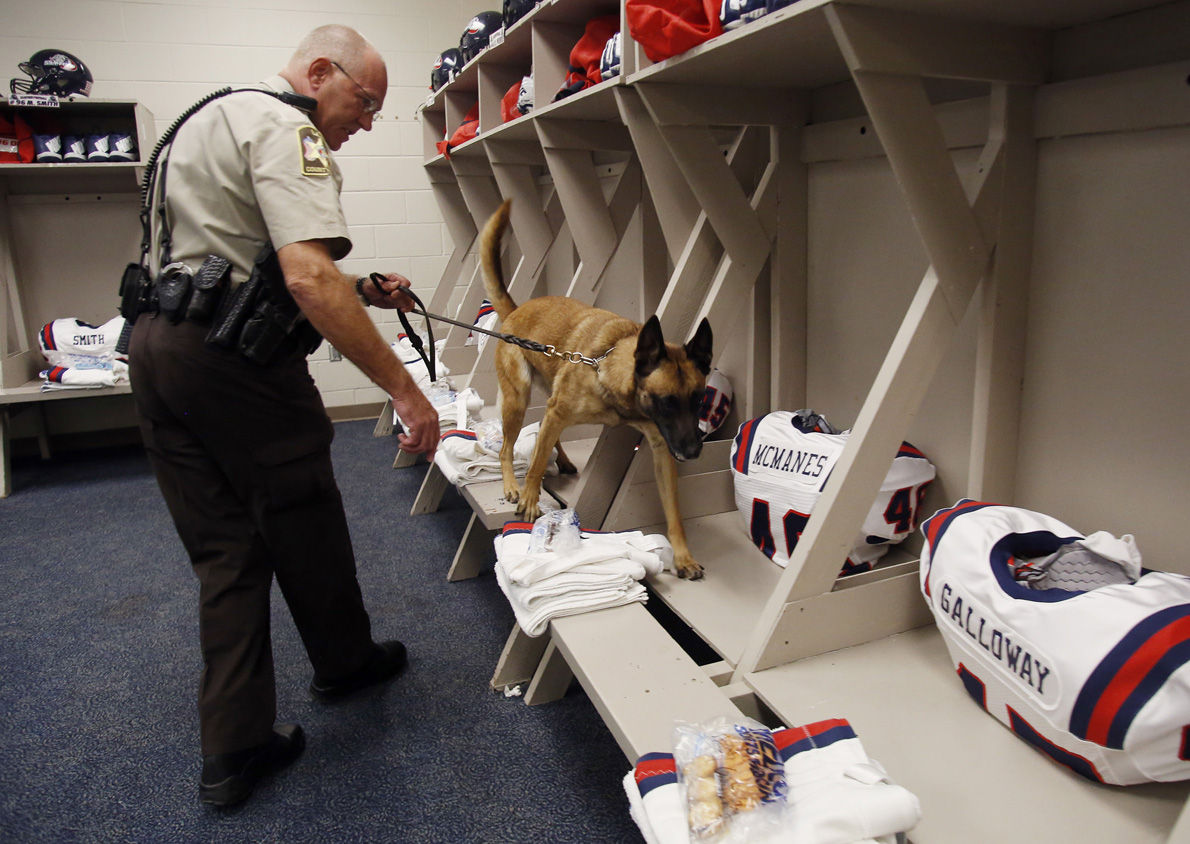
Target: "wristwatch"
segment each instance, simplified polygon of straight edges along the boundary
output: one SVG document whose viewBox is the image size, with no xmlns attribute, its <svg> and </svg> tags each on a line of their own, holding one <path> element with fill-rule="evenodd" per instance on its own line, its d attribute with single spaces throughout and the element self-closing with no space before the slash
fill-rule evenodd
<svg viewBox="0 0 1190 844">
<path fill-rule="evenodd" d="M 371 304 L 368 300 L 363 292 L 364 283 L 369 279 L 363 276 L 357 278 L 355 285 L 355 291 L 362 304 L 368 308 Z"/>
</svg>

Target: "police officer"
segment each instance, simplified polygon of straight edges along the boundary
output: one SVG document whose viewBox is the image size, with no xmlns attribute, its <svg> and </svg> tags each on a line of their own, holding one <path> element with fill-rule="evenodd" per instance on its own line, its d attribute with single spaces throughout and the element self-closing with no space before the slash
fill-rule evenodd
<svg viewBox="0 0 1190 844">
<path fill-rule="evenodd" d="M 159 485 L 200 584 L 200 640 L 204 663 L 198 700 L 203 760 L 199 798 L 220 807 L 246 799 L 259 779 L 293 762 L 305 746 L 300 725 L 278 724 L 269 625 L 271 583 L 275 576 L 314 669 L 311 694 L 326 701 L 393 678 L 406 664 L 405 648 L 399 641 L 375 642 L 358 583 L 345 515 L 329 457 L 333 429 L 306 365 L 305 350 L 297 349 L 267 364 L 251 361 L 234 348 L 218 348 L 205 341 L 209 325 L 148 312 L 137 320 L 130 344 L 131 376 L 143 438 Z M 286 288 L 310 324 L 389 395 L 407 430 L 398 437 L 403 451 L 433 456 L 440 430 L 436 413 L 362 308 L 362 304 L 409 310 L 408 280 L 394 273 L 381 284 L 362 283 L 339 272 L 333 262 L 345 256 L 352 246 L 339 197 L 342 176 L 331 154 L 358 130 L 369 130 L 387 91 L 386 65 L 375 48 L 347 26 L 323 26 L 307 35 L 283 70 L 260 87 L 310 98 L 290 97 L 309 112 L 257 91 L 235 93 L 203 106 L 178 130 L 169 158 L 164 190 L 174 260 L 196 269 L 211 254 L 231 261 L 231 288 L 244 283 L 263 244 L 273 244 Z"/>
</svg>

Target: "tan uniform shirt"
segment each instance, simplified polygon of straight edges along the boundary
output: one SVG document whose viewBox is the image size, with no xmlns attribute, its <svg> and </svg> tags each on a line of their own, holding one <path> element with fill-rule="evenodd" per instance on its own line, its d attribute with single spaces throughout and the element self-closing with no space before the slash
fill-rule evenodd
<svg viewBox="0 0 1190 844">
<path fill-rule="evenodd" d="M 232 93 L 209 104 L 190 117 L 179 130 L 168 158 L 165 185 L 168 218 L 172 229 L 172 260 L 185 262 L 195 272 L 209 253 L 223 256 L 233 263 L 232 283 L 244 282 L 261 247 L 270 240 L 276 250 L 292 242 L 325 239 L 335 261 L 345 256 L 352 247 L 340 201 L 342 175 L 322 137 L 306 113 L 271 96 L 254 93 Z M 266 80 L 262 86 L 277 91 L 292 91 L 291 85 L 279 76 Z M 155 268 L 159 250 L 155 242 L 152 258 Z"/>
</svg>

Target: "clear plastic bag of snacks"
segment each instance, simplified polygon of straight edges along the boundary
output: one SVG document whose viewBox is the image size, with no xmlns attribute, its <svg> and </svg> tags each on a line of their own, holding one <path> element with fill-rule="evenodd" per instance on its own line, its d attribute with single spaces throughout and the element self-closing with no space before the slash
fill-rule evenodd
<svg viewBox="0 0 1190 844">
<path fill-rule="evenodd" d="M 769 729 L 758 722 L 745 718 L 734 720 L 721 718 L 699 724 L 680 722 L 675 725 L 673 747 L 680 791 L 685 809 L 690 837 L 693 842 L 743 842 L 765 837 L 780 827 L 786 808 L 787 785 L 783 765 Z"/>
</svg>

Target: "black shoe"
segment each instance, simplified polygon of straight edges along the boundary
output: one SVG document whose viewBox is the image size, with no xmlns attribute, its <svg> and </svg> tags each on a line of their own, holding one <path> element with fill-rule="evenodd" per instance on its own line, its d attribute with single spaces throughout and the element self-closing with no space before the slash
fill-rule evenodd
<svg viewBox="0 0 1190 844">
<path fill-rule="evenodd" d="M 299 724 L 282 724 L 276 726 L 269 741 L 256 747 L 229 753 L 204 756 L 200 785 L 200 799 L 202 803 L 222 807 L 233 806 L 248 798 L 260 780 L 287 767 L 299 757 L 305 746 L 304 732 Z"/>
<path fill-rule="evenodd" d="M 370 661 L 357 671 L 336 681 L 324 681 L 316 675 L 310 684 L 310 691 L 317 698 L 323 701 L 333 701 L 342 699 L 362 689 L 388 681 L 400 673 L 407 663 L 406 647 L 400 642 L 393 640 L 376 646 L 376 652 Z"/>
</svg>

